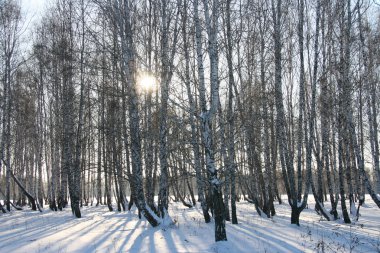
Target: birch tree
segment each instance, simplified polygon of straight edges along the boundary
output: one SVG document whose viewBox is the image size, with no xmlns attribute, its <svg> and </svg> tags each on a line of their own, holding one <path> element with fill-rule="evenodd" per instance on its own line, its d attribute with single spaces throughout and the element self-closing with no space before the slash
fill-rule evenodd
<svg viewBox="0 0 380 253">
<path fill-rule="evenodd" d="M 192 148 L 194 159 L 194 169 L 196 174 L 196 178 L 198 197 L 200 201 L 204 219 L 206 223 L 210 223 L 210 217 L 207 205 L 204 194 L 205 190 L 204 180 L 202 175 L 201 158 L 201 153 L 199 149 L 197 127 L 196 121 L 198 118 L 196 109 L 197 105 L 193 95 L 190 79 L 190 60 L 189 43 L 187 23 L 188 23 L 188 1 L 184 0 L 184 12 L 182 18 L 182 32 L 184 48 L 185 66 L 185 72 L 184 77 L 189 104 L 189 113 L 191 128 L 191 140 Z M 197 42 L 196 45 L 198 57 L 197 56 L 198 68 L 199 82 L 204 82 L 203 64 L 202 55 L 202 50 L 201 33 L 199 25 L 198 9 L 197 0 L 193 1 L 194 7 L 194 20 L 196 27 L 196 38 Z"/>
<path fill-rule="evenodd" d="M 128 107 L 129 125 L 131 145 L 132 169 L 132 185 L 134 189 L 136 204 L 139 210 L 145 217 L 152 226 L 157 226 L 160 222 L 150 208 L 146 205 L 143 187 L 142 174 L 142 163 L 140 130 L 140 119 L 138 105 L 138 101 L 136 89 L 136 73 L 134 45 L 132 23 L 134 17 L 132 15 L 132 4 L 128 1 L 118 1 L 114 0 L 112 4 L 112 13 L 118 28 L 118 35 L 121 41 L 122 67 L 123 75 L 126 79 L 125 83 L 122 84 L 127 86 L 129 92 Z"/>
<path fill-rule="evenodd" d="M 160 178 L 160 186 L 158 203 L 158 207 L 161 217 L 163 218 L 167 215 L 168 203 L 168 182 L 167 139 L 167 119 L 168 109 L 169 87 L 173 74 L 173 63 L 176 51 L 178 22 L 179 8 L 181 8 L 181 0 L 176 1 L 178 10 L 174 21 L 173 41 L 171 47 L 169 44 L 169 32 L 171 21 L 174 17 L 170 17 L 168 12 L 170 9 L 169 1 L 163 0 L 161 3 L 161 43 L 161 95 L 160 122 L 159 145 L 160 143 L 160 169 L 161 173 Z M 169 51 L 170 47 L 172 51 Z"/>
<path fill-rule="evenodd" d="M 10 166 L 11 158 L 11 121 L 12 99 L 12 91 L 13 75 L 16 62 L 16 51 L 19 43 L 21 24 L 21 8 L 17 1 L 11 0 L 0 2 L 0 26 L 2 37 L 0 42 L 1 44 L 1 54 L 4 61 L 2 81 L 3 85 L 2 109 L 2 132 L 0 148 L 0 173 L 2 169 L 5 161 L 5 169 L 6 173 L 5 184 L 5 197 L 6 203 L 5 203 L 7 211 L 10 211 L 11 207 L 10 198 L 10 186 L 11 170 Z"/>
<path fill-rule="evenodd" d="M 299 219 L 301 211 L 306 207 L 308 194 L 310 184 L 311 170 L 307 167 L 306 184 L 302 200 L 298 200 L 301 193 L 301 189 L 296 190 L 296 186 L 294 168 L 292 158 L 292 149 L 289 143 L 289 134 L 286 133 L 287 126 L 287 122 L 285 119 L 285 114 L 283 102 L 282 81 L 281 34 L 282 4 L 281 0 L 272 1 L 272 10 L 274 26 L 274 31 L 273 35 L 274 43 L 275 71 L 275 101 L 277 117 L 276 120 L 276 129 L 278 144 L 282 173 L 288 198 L 289 205 L 291 206 L 291 223 L 299 225 Z M 311 151 L 310 147 L 312 144 L 310 139 L 306 142 L 309 146 L 308 150 L 310 159 Z M 302 12 L 303 10 L 301 6 L 300 20 L 302 20 Z M 302 35 L 300 35 L 300 42 L 302 42 Z"/>
<path fill-rule="evenodd" d="M 207 109 L 205 97 L 205 85 L 200 83 L 200 91 L 199 89 L 202 111 L 201 115 L 203 138 L 203 144 L 205 149 L 206 163 L 209 179 L 210 187 L 212 187 L 212 199 L 215 222 L 215 241 L 223 241 L 227 240 L 225 225 L 224 208 L 221 187 L 221 183 L 218 178 L 214 155 L 213 144 L 212 121 L 218 110 L 219 106 L 219 87 L 218 64 L 218 45 L 217 41 L 218 29 L 219 1 L 215 0 L 212 3 L 212 11 L 210 16 L 208 1 L 204 0 L 203 2 L 205 15 L 206 27 L 209 42 L 208 47 L 208 52 L 210 60 L 210 91 L 211 97 L 210 108 Z M 195 3 L 195 8 L 198 9 L 198 7 Z"/>
<path fill-rule="evenodd" d="M 363 76 L 364 80 L 364 85 L 366 88 L 365 96 L 367 103 L 367 113 L 369 128 L 369 138 L 371 150 L 373 167 L 375 178 L 374 182 L 376 191 L 380 193 L 380 167 L 379 152 L 378 129 L 376 99 L 376 88 L 375 81 L 373 78 L 374 69 L 373 68 L 373 56 L 369 55 L 370 45 L 365 45 L 365 40 L 364 27 L 362 19 L 362 12 L 360 6 L 361 1 L 357 1 L 358 17 L 357 21 L 359 28 L 359 35 L 361 46 L 361 50 L 365 71 Z M 371 197 L 376 199 L 375 193 L 372 189 L 369 184 L 367 175 L 365 175 L 365 171 L 361 167 L 361 172 L 365 178 L 367 189 L 371 195 Z M 368 44 L 371 42 L 369 38 Z M 379 206 L 378 202 L 374 202 Z"/>
<path fill-rule="evenodd" d="M 235 84 L 234 76 L 233 63 L 232 64 L 233 54 L 232 34 L 231 29 L 231 2 L 232 1 L 228 0 L 226 4 L 226 24 L 227 48 L 228 76 L 228 83 L 229 81 L 228 90 L 228 107 L 227 112 L 228 132 L 227 136 L 228 142 L 228 162 L 227 166 L 228 168 L 227 172 L 229 175 L 229 181 L 231 182 L 226 182 L 226 184 L 231 183 L 231 208 L 232 224 L 237 224 L 236 205 L 236 198 L 235 173 L 236 169 L 235 160 L 235 145 L 234 141 L 235 119 L 233 109 L 233 88 Z"/>
<path fill-rule="evenodd" d="M 207 112 L 206 94 L 205 81 L 205 77 L 203 60 L 202 37 L 202 32 L 199 15 L 199 11 L 198 0 L 194 0 L 193 3 L 194 15 L 194 19 L 196 43 L 197 65 L 198 70 L 197 72 L 198 76 L 199 92 L 199 101 L 202 114 Z M 205 199 L 202 191 L 201 190 L 199 197 L 202 207 L 204 217 L 206 223 L 210 222 L 210 217 L 208 213 L 208 206 Z M 197 174 L 198 190 L 201 186 L 201 181 L 200 174 Z M 201 126 L 204 126 L 203 118 L 201 118 Z M 192 144 L 195 145 L 195 143 Z M 206 194 L 206 188 L 205 191 Z"/>
</svg>

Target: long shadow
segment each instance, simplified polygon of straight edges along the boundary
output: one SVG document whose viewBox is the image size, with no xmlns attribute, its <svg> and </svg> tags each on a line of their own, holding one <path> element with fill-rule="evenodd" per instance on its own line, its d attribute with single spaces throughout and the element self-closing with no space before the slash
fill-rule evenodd
<svg viewBox="0 0 380 253">
<path fill-rule="evenodd" d="M 165 236 L 164 237 L 170 251 L 171 252 L 192 252 L 190 247 L 188 247 L 194 244 L 189 245 L 185 245 L 189 243 L 190 243 L 190 239 L 186 238 L 185 234 L 181 231 L 183 230 L 172 228 L 167 229 L 169 230 L 164 231 Z M 177 246 L 174 242 L 175 240 L 178 244 L 179 241 L 174 239 L 173 236 L 175 233 L 180 239 L 181 244 L 178 245 Z M 194 252 L 201 252 L 199 249 Z M 179 249 L 182 248 L 184 249 Z"/>
<path fill-rule="evenodd" d="M 336 247 L 349 247 L 346 245 L 352 245 L 358 250 L 365 252 L 372 252 L 378 250 L 378 245 L 380 233 L 375 218 L 373 223 L 370 218 L 367 221 L 366 217 L 361 218 L 362 224 L 358 223 L 349 225 L 340 223 L 339 221 L 330 221 L 320 220 L 318 215 L 315 212 L 311 204 L 308 209 L 301 214 L 301 226 L 299 227 L 293 227 L 294 232 L 295 231 L 299 230 L 300 233 L 306 235 L 312 233 L 313 240 L 305 238 L 305 243 L 316 246 L 320 242 L 327 242 Z M 282 210 L 279 215 L 275 215 L 274 222 L 280 227 L 289 228 L 289 215 Z M 254 231 L 258 230 L 258 225 L 256 220 L 249 225 L 255 226 Z M 374 210 L 367 216 L 371 217 Z M 247 220 L 244 220 L 244 222 L 248 224 Z M 302 246 L 302 244 L 295 242 L 297 244 Z M 306 217 L 302 220 L 302 216 Z"/>
<path fill-rule="evenodd" d="M 41 213 L 38 218 L 34 216 L 38 215 L 28 215 L 22 216 L 17 218 L 17 224 L 13 224 L 13 226 L 18 225 L 17 232 L 16 234 L 15 228 L 12 228 L 12 223 L 8 228 L 4 227 L 6 232 L 0 237 L 0 244 L 4 245 L 4 246 L 9 244 L 11 245 L 15 243 L 9 240 L 16 238 L 20 239 L 20 238 L 24 239 L 36 240 L 36 236 L 40 237 L 45 236 L 49 234 L 53 231 L 63 231 L 70 228 L 70 226 L 65 226 L 73 219 L 67 219 L 66 216 L 68 215 L 63 215 L 66 219 L 61 218 L 59 214 L 57 218 L 49 219 L 49 222 L 44 221 L 48 218 L 43 215 L 50 215 L 50 213 Z"/>
<path fill-rule="evenodd" d="M 128 242 L 130 239 L 130 237 L 125 239 L 123 243 L 122 247 L 120 247 L 121 252 L 138 252 L 140 251 L 143 244 L 144 239 L 148 236 L 150 240 L 151 243 L 152 241 L 154 246 L 154 234 L 161 230 L 160 229 L 159 227 L 154 227 L 156 228 L 150 228 L 146 230 L 142 231 L 142 233 L 137 236 L 133 241 L 130 248 L 128 249 L 125 247 L 128 246 Z M 153 252 L 154 247 L 152 248 L 150 248 L 150 252 Z M 152 246 L 152 243 L 149 244 Z"/>
<path fill-rule="evenodd" d="M 118 242 L 114 239 L 119 237 L 117 236 L 120 236 L 121 231 L 125 231 L 124 227 L 131 221 L 129 220 L 118 220 L 113 223 L 111 223 L 107 222 L 107 227 L 112 227 L 112 229 L 105 231 L 106 230 L 95 232 L 100 234 L 90 237 L 92 238 L 92 242 L 90 245 L 86 244 L 79 248 L 78 247 L 78 252 L 84 252 L 87 250 L 85 249 L 92 250 L 101 250 L 105 248 L 111 247 L 115 248 L 116 246 L 116 242 Z M 85 231 L 85 232 L 78 235 L 83 238 L 84 238 L 89 234 L 94 234 L 93 228 L 89 231 Z"/>
<path fill-rule="evenodd" d="M 89 213 L 88 216 L 81 219 L 77 219 L 71 216 L 71 213 L 67 212 L 61 213 L 51 213 L 47 212 L 41 214 L 40 217 L 34 217 L 37 215 L 21 215 L 17 217 L 16 224 L 9 223 L 5 228 L 5 233 L 1 232 L 2 236 L 0 238 L 0 246 L 12 250 L 21 250 L 25 247 L 30 247 L 32 243 L 44 244 L 49 243 L 49 237 L 56 238 L 60 236 L 64 237 L 60 242 L 65 241 L 69 242 L 67 245 L 74 243 L 76 238 L 82 238 L 102 227 L 106 223 L 108 227 L 114 228 L 102 234 L 96 241 L 100 242 L 94 245 L 96 246 L 107 240 L 109 236 L 110 236 L 122 227 L 126 226 L 127 221 L 120 219 L 124 215 L 112 215 L 108 218 L 101 215 L 98 220 L 94 220 L 96 212 Z M 77 228 L 75 227 L 82 224 L 86 226 Z M 113 217 L 117 218 L 112 223 Z M 17 245 L 13 242 L 17 239 Z M 24 227 L 23 224 L 27 224 L 28 225 Z"/>
<path fill-rule="evenodd" d="M 120 252 L 137 252 L 141 251 L 143 245 L 149 245 L 149 252 L 163 252 L 161 251 L 170 252 L 191 252 L 191 246 L 196 246 L 196 244 L 185 245 L 190 242 L 188 237 L 187 239 L 181 228 L 179 229 L 173 225 L 168 227 L 162 228 L 164 227 L 150 228 L 143 231 L 138 237 L 133 240 L 133 244 L 128 248 L 130 238 L 125 238 L 123 245 L 120 248 Z M 189 222 L 189 226 L 196 222 L 190 218 L 186 220 L 186 211 L 177 210 L 175 213 L 182 212 L 183 218 L 183 222 L 185 223 Z M 202 252 L 196 249 L 192 252 Z M 174 236 L 179 237 L 174 239 Z"/>
<path fill-rule="evenodd" d="M 116 244 L 118 240 L 115 240 L 115 238 L 118 238 L 118 234 L 122 234 L 123 231 L 131 231 L 134 229 L 127 229 L 130 222 L 133 222 L 133 218 L 128 211 L 128 215 L 124 212 L 106 212 L 99 217 L 104 225 L 103 227 L 110 228 L 106 230 L 102 230 L 102 226 L 99 226 L 99 224 L 93 224 L 85 230 L 77 235 L 85 238 L 89 234 L 99 234 L 93 238 L 91 245 L 84 245 L 84 247 L 80 248 L 79 252 L 83 252 L 91 246 L 90 250 L 107 247 L 111 247 L 116 248 Z M 112 237 L 112 240 L 109 239 Z"/>
<path fill-rule="evenodd" d="M 142 221 L 139 219 L 135 225 L 133 229 L 128 230 L 128 233 L 125 237 L 123 234 L 121 244 L 118 248 L 119 249 L 118 252 L 129 252 L 129 248 L 128 250 L 127 248 L 129 244 L 129 241 L 132 240 L 132 236 L 141 228 Z"/>
<path fill-rule="evenodd" d="M 258 244 L 263 245 L 263 249 L 267 245 L 271 252 L 303 252 L 298 248 L 294 247 L 293 245 L 289 244 L 289 238 L 278 234 L 274 235 L 268 234 L 271 232 L 265 233 L 261 231 L 265 231 L 265 227 L 261 227 L 257 226 L 253 229 L 245 225 L 239 225 L 232 228 L 237 232 L 235 233 L 231 231 L 232 226 L 229 226 L 230 231 L 229 234 L 233 234 L 237 237 L 242 236 L 237 234 L 240 233 L 251 239 L 247 240 L 257 240 Z M 246 249 L 241 252 L 255 252 L 254 249 Z M 237 244 L 234 246 L 239 247 Z M 258 227 L 260 231 L 257 230 Z M 251 250 L 253 251 L 246 251 Z M 260 252 L 262 251 L 257 251 Z"/>
</svg>

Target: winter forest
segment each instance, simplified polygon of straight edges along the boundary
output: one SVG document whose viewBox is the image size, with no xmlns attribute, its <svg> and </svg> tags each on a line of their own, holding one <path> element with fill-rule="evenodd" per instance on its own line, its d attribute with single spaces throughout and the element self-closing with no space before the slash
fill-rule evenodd
<svg viewBox="0 0 380 253">
<path fill-rule="evenodd" d="M 69 0 L 46 0 L 37 20 L 31 21 L 20 0 L 0 0 L 0 252 L 358 252 L 380 252 L 380 161 L 379 157 L 380 65 L 380 2 L 371 0 Z"/>
</svg>

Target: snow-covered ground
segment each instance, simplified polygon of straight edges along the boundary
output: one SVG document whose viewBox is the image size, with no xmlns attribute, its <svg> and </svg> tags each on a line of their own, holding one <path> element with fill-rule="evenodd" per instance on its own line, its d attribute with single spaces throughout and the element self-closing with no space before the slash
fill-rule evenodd
<svg viewBox="0 0 380 253">
<path fill-rule="evenodd" d="M 130 212 L 108 212 L 107 207 L 83 207 L 82 212 L 83 218 L 79 219 L 74 218 L 68 208 L 62 212 L 53 212 L 47 209 L 42 213 L 27 210 L 23 211 L 16 211 L 6 214 L 0 214 L 0 252 L 112 252 L 198 252 L 223 252 L 227 253 L 244 252 L 380 252 L 380 210 L 367 195 L 366 204 L 361 209 L 361 216 L 358 222 L 347 226 L 340 221 L 326 222 L 314 212 L 314 203 L 309 203 L 309 208 L 301 212 L 300 227 L 290 225 L 290 207 L 286 204 L 276 205 L 277 215 L 272 219 L 263 218 L 257 215 L 252 204 L 242 201 L 237 204 L 239 225 L 233 225 L 227 222 L 227 242 L 214 243 L 214 224 L 204 224 L 200 207 L 189 209 L 185 207 L 180 203 L 171 203 L 169 213 L 176 222 L 174 226 L 153 228 L 144 220 L 139 220 L 135 208 Z M 309 196 L 309 202 L 314 202 L 313 197 Z"/>
</svg>

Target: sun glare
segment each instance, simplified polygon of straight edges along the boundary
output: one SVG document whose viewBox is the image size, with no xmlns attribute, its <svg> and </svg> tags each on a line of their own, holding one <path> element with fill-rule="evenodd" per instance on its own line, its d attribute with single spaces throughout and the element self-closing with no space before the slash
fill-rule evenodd
<svg viewBox="0 0 380 253">
<path fill-rule="evenodd" d="M 138 79 L 138 84 L 141 90 L 141 91 L 146 92 L 152 92 L 156 90 L 157 88 L 157 82 L 156 78 L 152 75 L 144 73 L 145 74 L 141 74 Z"/>
</svg>

